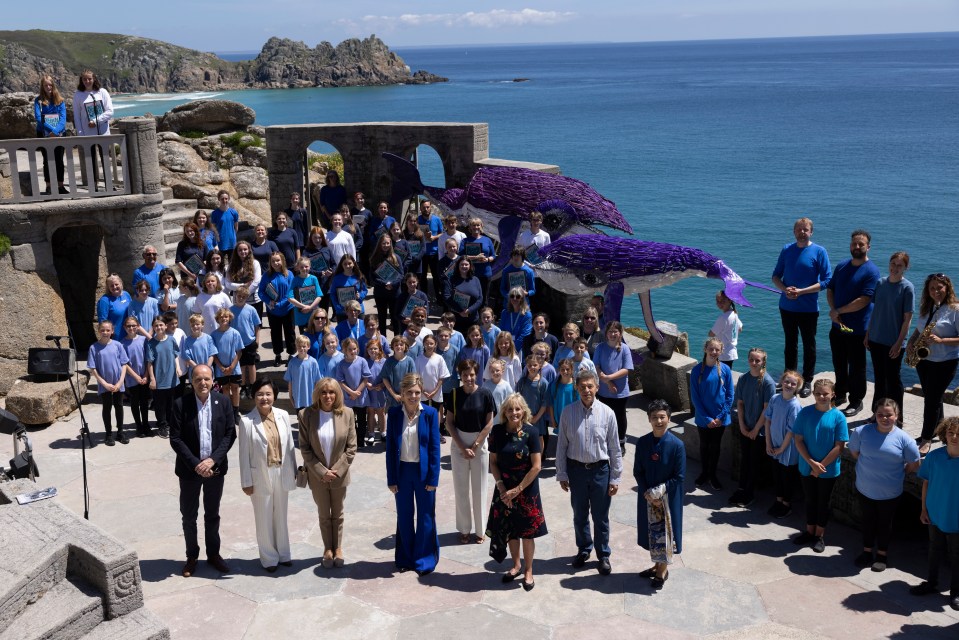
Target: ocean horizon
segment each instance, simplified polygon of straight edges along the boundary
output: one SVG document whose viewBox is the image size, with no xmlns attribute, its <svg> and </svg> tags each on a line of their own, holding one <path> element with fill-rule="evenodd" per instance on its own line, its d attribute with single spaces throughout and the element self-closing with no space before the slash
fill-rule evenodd
<svg viewBox="0 0 959 640">
<path fill-rule="evenodd" d="M 871 257 L 885 276 L 890 254 L 902 249 L 913 257 L 907 276 L 920 289 L 927 273 L 942 271 L 959 278 L 951 249 L 957 246 L 959 202 L 959 33 L 941 33 L 668 42 L 519 45 L 452 45 L 394 49 L 413 70 L 424 69 L 451 79 L 434 85 L 266 90 L 117 96 L 117 115 L 159 114 L 186 100 L 212 96 L 241 102 L 255 109 L 259 125 L 323 122 L 398 121 L 489 122 L 490 156 L 558 165 L 564 174 L 587 182 L 619 206 L 639 238 L 698 247 L 718 256 L 745 279 L 767 284 L 781 247 L 792 240 L 792 221 L 806 215 L 815 221 L 813 241 L 825 247 L 834 266 L 848 257 L 849 232 L 862 226 L 873 234 Z M 713 298 L 721 283 L 694 277 L 652 292 L 656 319 L 673 322 L 688 333 L 694 358 L 718 313 Z M 741 362 L 752 345 L 768 350 L 770 372 L 777 376 L 784 366 L 777 295 L 757 289 L 746 289 L 753 307 L 738 310 L 745 327 L 738 346 Z M 822 294 L 816 370 L 832 370 L 828 341 L 828 307 Z M 421 146 L 420 163 L 427 184 L 444 185 L 438 155 Z M 631 325 L 644 325 L 636 296 L 624 303 L 623 321 Z M 904 367 L 904 378 L 916 383 L 915 371 Z"/>
</svg>

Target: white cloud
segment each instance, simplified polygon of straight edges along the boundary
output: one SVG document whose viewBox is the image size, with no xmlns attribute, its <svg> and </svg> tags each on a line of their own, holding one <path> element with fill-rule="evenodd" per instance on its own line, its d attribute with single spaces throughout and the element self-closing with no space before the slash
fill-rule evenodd
<svg viewBox="0 0 959 640">
<path fill-rule="evenodd" d="M 544 11 L 526 8 L 521 10 L 512 10 L 496 9 L 484 12 L 449 13 L 439 14 L 403 14 L 396 16 L 385 16 L 367 15 L 362 18 L 363 22 L 369 25 L 378 25 L 382 27 L 394 27 L 398 26 L 413 27 L 433 25 L 441 25 L 447 27 L 468 27 L 494 29 L 503 27 L 548 26 L 571 20 L 576 14 L 572 12 Z"/>
</svg>

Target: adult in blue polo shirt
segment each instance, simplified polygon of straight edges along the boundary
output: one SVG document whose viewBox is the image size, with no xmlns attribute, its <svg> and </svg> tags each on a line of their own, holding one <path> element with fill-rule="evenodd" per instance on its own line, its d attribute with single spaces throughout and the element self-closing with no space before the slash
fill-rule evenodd
<svg viewBox="0 0 959 640">
<path fill-rule="evenodd" d="M 839 263 L 828 285 L 827 296 L 832 324 L 829 336 L 836 381 L 836 397 L 834 403 L 837 407 L 844 402 L 848 393 L 849 405 L 842 411 L 846 417 L 856 416 L 862 408 L 862 401 L 866 393 L 866 349 L 864 340 L 873 306 L 872 299 L 880 277 L 879 268 L 867 258 L 871 240 L 869 231 L 858 229 L 851 233 L 850 248 L 851 258 Z"/>
<path fill-rule="evenodd" d="M 816 334 L 819 312 L 818 293 L 828 285 L 831 275 L 829 259 L 825 249 L 811 242 L 813 223 L 811 219 L 804 217 L 795 222 L 793 231 L 796 242 L 783 246 L 772 276 L 773 283 L 782 293 L 779 304 L 784 336 L 784 356 L 786 369 L 798 370 L 798 342 L 801 333 L 803 344 L 803 359 L 802 374 L 805 381 L 799 393 L 804 399 L 811 394 L 810 382 L 815 374 L 816 352 Z"/>
<path fill-rule="evenodd" d="M 236 245 L 239 219 L 239 215 L 236 209 L 230 206 L 230 195 L 226 190 L 221 190 L 217 193 L 218 207 L 211 212 L 210 217 L 211 222 L 216 226 L 217 232 L 219 239 L 218 246 L 223 253 L 232 252 Z"/>
<path fill-rule="evenodd" d="M 420 206 L 420 213 L 417 219 L 417 223 L 423 229 L 426 243 L 426 249 L 421 261 L 421 267 L 420 280 L 423 290 L 428 292 L 427 277 L 427 272 L 431 272 L 434 284 L 434 301 L 440 292 L 440 279 L 438 267 L 439 258 L 437 240 L 444 230 L 441 218 L 432 212 L 432 203 L 428 200 L 423 200 Z"/>
<path fill-rule="evenodd" d="M 136 290 L 136 286 L 140 281 L 145 280 L 149 282 L 151 289 L 151 297 L 155 297 L 159 288 L 159 275 L 162 270 L 166 268 L 163 264 L 158 263 L 157 259 L 158 253 L 156 248 L 151 245 L 146 245 L 143 250 L 142 255 L 144 263 L 134 271 L 132 282 L 133 289 Z"/>
</svg>

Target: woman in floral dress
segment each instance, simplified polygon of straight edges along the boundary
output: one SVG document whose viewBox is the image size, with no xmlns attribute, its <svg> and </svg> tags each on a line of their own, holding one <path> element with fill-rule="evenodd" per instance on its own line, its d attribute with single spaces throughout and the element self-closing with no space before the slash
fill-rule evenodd
<svg viewBox="0 0 959 640">
<path fill-rule="evenodd" d="M 490 469 L 496 484 L 489 515 L 486 534 L 491 539 L 490 556 L 500 563 L 504 560 L 508 549 L 514 565 L 502 578 L 503 583 L 510 583 L 523 572 L 523 587 L 527 592 L 535 587 L 532 570 L 535 547 L 535 538 L 546 535 L 547 530 L 541 502 L 537 478 L 541 468 L 542 453 L 539 432 L 530 425 L 531 412 L 521 394 L 513 393 L 504 400 L 500 410 L 503 422 L 494 426 L 490 438 Z M 525 571 L 520 564 L 520 540 L 525 561 Z"/>
</svg>

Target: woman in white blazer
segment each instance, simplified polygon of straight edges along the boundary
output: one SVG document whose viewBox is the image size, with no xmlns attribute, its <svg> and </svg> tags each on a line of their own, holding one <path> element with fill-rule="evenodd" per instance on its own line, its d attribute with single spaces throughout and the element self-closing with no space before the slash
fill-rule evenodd
<svg viewBox="0 0 959 640">
<path fill-rule="evenodd" d="M 311 405 L 299 413 L 300 430 L 299 441 L 305 467 L 308 471 L 308 482 L 318 509 L 320 530 L 325 549 L 322 563 L 325 568 L 340 567 L 345 563 L 342 549 L 345 496 L 350 479 L 349 470 L 357 450 L 357 439 L 353 409 L 345 406 L 341 386 L 335 379 L 327 377 L 320 380 L 314 387 Z"/>
<path fill-rule="evenodd" d="M 255 409 L 242 418 L 239 431 L 239 458 L 242 489 L 252 500 L 260 559 L 264 568 L 271 573 L 277 571 L 277 565 L 292 566 L 287 519 L 288 495 L 295 487 L 296 462 L 290 417 L 287 412 L 273 406 L 277 393 L 276 387 L 270 379 L 260 378 L 252 387 Z"/>
</svg>

